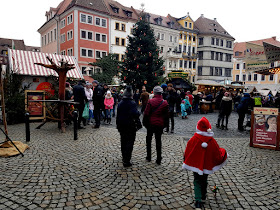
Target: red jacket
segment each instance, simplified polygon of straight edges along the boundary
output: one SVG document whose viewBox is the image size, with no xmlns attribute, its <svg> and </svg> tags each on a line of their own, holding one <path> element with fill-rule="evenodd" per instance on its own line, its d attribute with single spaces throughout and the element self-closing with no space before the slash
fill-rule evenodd
<svg viewBox="0 0 280 210">
<path fill-rule="evenodd" d="M 155 95 L 154 98 L 150 99 L 147 104 L 146 108 L 144 112 L 144 118 L 146 117 L 150 117 L 150 125 L 153 126 L 165 127 L 166 126 L 166 122 L 168 122 L 168 104 L 166 100 L 162 101 L 164 100 L 163 99 L 162 95 Z M 153 111 L 155 108 L 156 110 L 151 113 L 152 109 Z M 163 102 L 159 107 L 159 104 L 163 101 Z"/>
</svg>

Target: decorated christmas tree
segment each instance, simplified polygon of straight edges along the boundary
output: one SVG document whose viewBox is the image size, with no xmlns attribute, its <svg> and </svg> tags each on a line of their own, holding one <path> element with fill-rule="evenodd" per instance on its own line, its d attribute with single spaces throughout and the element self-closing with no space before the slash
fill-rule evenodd
<svg viewBox="0 0 280 210">
<path fill-rule="evenodd" d="M 144 84 L 148 90 L 152 90 L 153 87 L 159 84 L 162 80 L 164 72 L 163 69 L 163 59 L 159 55 L 159 49 L 157 45 L 156 40 L 153 29 L 151 28 L 149 23 L 144 19 L 145 15 L 143 12 L 138 21 L 134 26 L 132 30 L 132 35 L 128 37 L 128 45 L 126 50 L 126 54 L 121 70 L 121 78 L 123 82 L 134 87 L 140 89 Z"/>
</svg>

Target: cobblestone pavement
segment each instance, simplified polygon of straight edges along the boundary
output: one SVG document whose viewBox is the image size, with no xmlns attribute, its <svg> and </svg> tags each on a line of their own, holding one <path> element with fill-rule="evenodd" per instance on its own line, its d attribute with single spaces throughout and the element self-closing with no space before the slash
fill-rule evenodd
<svg viewBox="0 0 280 210">
<path fill-rule="evenodd" d="M 31 148 L 25 152 L 23 157 L 0 158 L 0 209 L 193 209 L 193 176 L 191 172 L 181 170 L 183 154 L 190 133 L 181 133 L 179 126 L 175 130 L 175 134 L 163 135 L 163 160 L 161 166 L 155 165 L 155 142 L 153 142 L 153 162 L 145 162 L 146 151 L 145 146 L 145 130 L 138 132 L 132 156 L 133 167 L 126 169 L 122 167 L 119 135 L 115 127 L 102 125 L 100 129 L 93 129 L 89 126 L 85 129 L 79 131 L 79 139 L 74 142 L 72 131 L 68 127 L 66 133 L 60 133 L 55 123 L 48 123 L 39 130 L 35 130 L 37 123 L 31 123 L 31 142 L 27 142 Z M 249 139 L 238 135 L 232 129 L 233 136 L 228 135 L 227 138 L 217 138 L 218 143 L 227 150 L 230 156 L 228 164 L 221 170 L 209 177 L 208 199 L 205 206 L 206 209 L 280 209 L 280 168 L 279 164 L 280 152 L 248 147 Z M 24 124 L 8 127 L 10 135 L 13 140 L 25 141 Z M 189 120 L 181 121 L 187 124 L 184 126 L 193 129 L 199 116 L 191 115 Z M 210 188 L 216 184 L 219 190 L 215 198 Z M 176 117 L 176 124 L 180 125 L 180 119 Z M 209 119 L 213 114 L 208 114 Z"/>
</svg>

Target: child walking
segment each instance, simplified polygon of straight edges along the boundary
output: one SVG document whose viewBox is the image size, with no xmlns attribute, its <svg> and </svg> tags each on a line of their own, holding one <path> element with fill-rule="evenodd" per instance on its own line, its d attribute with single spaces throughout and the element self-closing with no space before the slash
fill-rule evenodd
<svg viewBox="0 0 280 210">
<path fill-rule="evenodd" d="M 210 122 L 204 116 L 197 122 L 196 132 L 192 138 L 188 141 L 184 155 L 183 169 L 189 170 L 194 172 L 194 185 L 195 201 L 195 205 L 196 209 L 201 209 L 203 204 L 206 200 L 207 188 L 207 181 L 208 175 L 213 173 L 218 170 L 226 164 L 227 160 L 227 154 L 225 149 L 219 147 L 216 141 L 213 137 L 214 134 L 211 129 L 212 128 Z"/>
<path fill-rule="evenodd" d="M 104 101 L 105 109 L 106 114 L 107 124 L 111 124 L 111 114 L 113 109 L 114 101 L 114 97 L 113 99 L 112 95 L 110 91 L 107 91 Z"/>
<path fill-rule="evenodd" d="M 182 119 L 186 119 L 187 118 L 187 114 L 185 105 L 185 101 L 183 99 L 181 102 L 181 106 L 180 104 L 181 108 L 181 113 Z"/>
</svg>

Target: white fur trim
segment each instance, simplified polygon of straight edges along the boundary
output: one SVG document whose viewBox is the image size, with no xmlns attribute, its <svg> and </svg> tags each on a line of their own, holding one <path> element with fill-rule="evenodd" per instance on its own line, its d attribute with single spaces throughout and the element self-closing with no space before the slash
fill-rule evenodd
<svg viewBox="0 0 280 210">
<path fill-rule="evenodd" d="M 204 148 L 207 148 L 208 144 L 205 142 L 204 142 L 200 145 Z"/>
<path fill-rule="evenodd" d="M 210 137 L 214 136 L 214 132 L 210 131 L 212 132 L 206 132 L 198 130 L 198 128 L 196 128 L 196 133 L 200 135 Z"/>
<path fill-rule="evenodd" d="M 203 169 L 203 171 L 202 171 L 199 169 L 195 167 L 187 165 L 184 163 L 183 162 L 182 169 L 184 169 L 188 170 L 198 173 L 199 175 L 208 174 L 212 174 L 220 169 L 227 164 L 227 158 L 223 163 L 212 168 L 212 170 Z M 228 159 L 228 156 L 227 157 Z"/>
<path fill-rule="evenodd" d="M 207 129 L 207 132 L 210 133 L 212 131 L 209 127 L 209 129 Z"/>
</svg>

